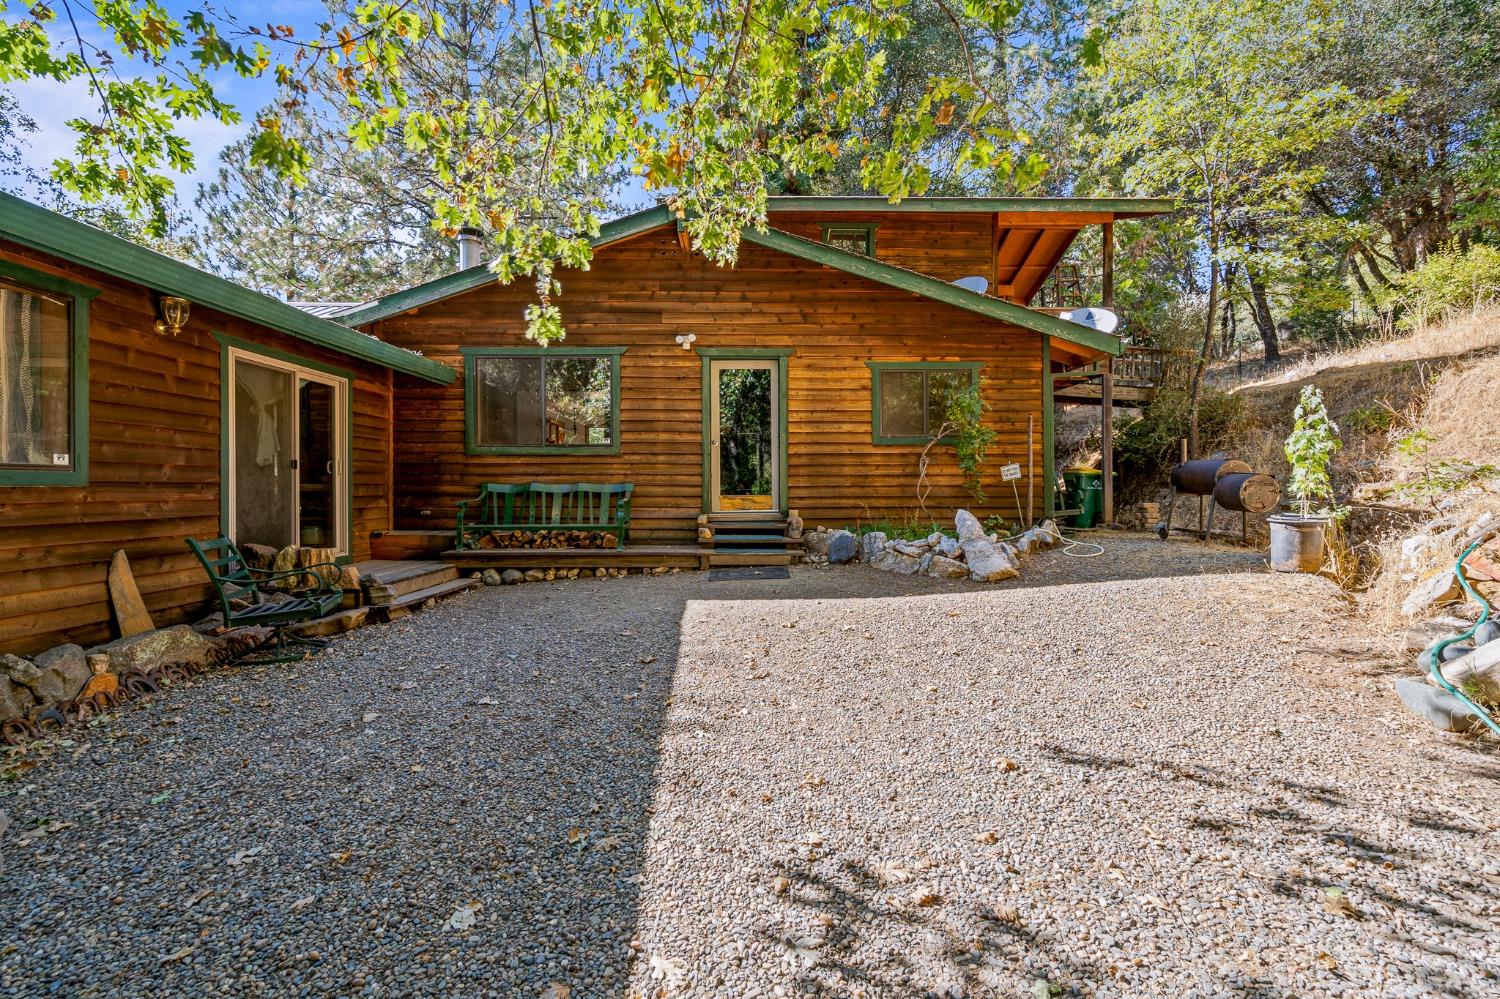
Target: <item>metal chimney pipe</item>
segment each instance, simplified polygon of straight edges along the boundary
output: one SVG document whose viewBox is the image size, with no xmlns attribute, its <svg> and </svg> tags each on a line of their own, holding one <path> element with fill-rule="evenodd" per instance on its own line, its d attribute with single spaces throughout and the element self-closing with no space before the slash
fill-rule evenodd
<svg viewBox="0 0 1500 999">
<path fill-rule="evenodd" d="M 482 264 L 482 253 L 481 234 L 480 230 L 470 227 L 464 227 L 459 230 L 457 235 L 458 253 L 458 268 L 464 271 Z"/>
</svg>

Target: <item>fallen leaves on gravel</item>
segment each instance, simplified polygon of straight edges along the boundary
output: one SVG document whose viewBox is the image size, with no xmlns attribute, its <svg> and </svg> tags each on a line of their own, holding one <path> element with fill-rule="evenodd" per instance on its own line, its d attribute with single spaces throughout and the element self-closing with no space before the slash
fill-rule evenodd
<svg viewBox="0 0 1500 999">
<path fill-rule="evenodd" d="M 824 786 L 828 783 L 825 777 L 808 774 L 800 783 L 801 789 L 811 789 Z"/>
<path fill-rule="evenodd" d="M 976 842 L 986 845 L 992 845 L 998 842 L 998 836 L 994 831 L 991 830 L 978 833 L 974 838 Z"/>
<path fill-rule="evenodd" d="M 315 900 L 314 896 L 309 895 L 298 899 L 291 903 L 289 908 L 291 912 L 297 912 L 306 907 L 312 904 Z"/>
<path fill-rule="evenodd" d="M 1018 910 L 1012 906 L 1002 905 L 996 905 L 981 914 L 986 918 L 995 922 L 1017 926 L 1024 925 Z"/>
<path fill-rule="evenodd" d="M 773 893 L 778 896 L 782 896 L 786 894 L 790 886 L 790 880 L 784 876 L 779 876 L 773 880 L 772 885 Z"/>
<path fill-rule="evenodd" d="M 459 931 L 471 929 L 477 923 L 477 914 L 482 908 L 482 904 L 478 902 L 471 902 L 456 908 L 445 925 L 445 929 Z"/>
<path fill-rule="evenodd" d="M 920 907 L 935 907 L 943 904 L 945 900 L 941 895 L 935 892 L 918 892 L 913 896 L 912 900 L 914 904 Z"/>
<path fill-rule="evenodd" d="M 196 950 L 198 944 L 191 944 L 164 956 L 160 959 L 160 963 L 165 964 L 178 962 L 190 955 Z"/>
<path fill-rule="evenodd" d="M 1007 757 L 1001 757 L 996 760 L 996 767 L 1004 772 L 1010 772 L 1019 769 L 1018 764 L 1013 760 Z"/>
<path fill-rule="evenodd" d="M 257 845 L 257 847 L 241 849 L 231 856 L 227 861 L 228 866 L 235 867 L 241 866 L 252 862 L 259 854 L 263 852 L 263 847 Z"/>
<path fill-rule="evenodd" d="M 1327 888 L 1324 892 L 1324 898 L 1322 904 L 1325 912 L 1335 915 L 1340 915 L 1357 920 L 1363 919 L 1363 913 L 1353 905 L 1340 888 Z"/>
<path fill-rule="evenodd" d="M 571 987 L 565 984 L 556 982 L 552 982 L 547 987 L 542 994 L 543 999 L 568 999 L 571 995 Z"/>
</svg>

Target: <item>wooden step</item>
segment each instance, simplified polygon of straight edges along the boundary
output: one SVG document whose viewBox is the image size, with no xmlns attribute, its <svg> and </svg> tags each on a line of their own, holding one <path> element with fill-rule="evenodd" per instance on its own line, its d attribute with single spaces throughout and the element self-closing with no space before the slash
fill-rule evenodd
<svg viewBox="0 0 1500 999">
<path fill-rule="evenodd" d="M 457 568 L 442 562 L 422 561 L 371 563 L 362 568 L 362 577 L 371 604 L 380 605 L 389 604 L 408 594 L 454 580 L 458 574 Z"/>
<path fill-rule="evenodd" d="M 708 546 L 731 545 L 754 545 L 767 546 L 781 544 L 789 546 L 801 546 L 801 539 L 793 539 L 771 534 L 721 534 L 716 532 L 711 539 L 703 543 Z"/>
<path fill-rule="evenodd" d="M 732 530 L 772 530 L 784 533 L 788 525 L 788 521 L 771 519 L 761 520 L 754 520 L 735 518 L 728 518 L 716 519 L 711 516 L 707 522 L 707 526 L 715 529 Z"/>
<path fill-rule="evenodd" d="M 715 551 L 708 554 L 708 567 L 714 567 L 791 565 L 793 560 L 793 555 L 785 551 L 767 550 L 737 550 L 733 551 Z"/>
<path fill-rule="evenodd" d="M 430 600 L 440 599 L 481 586 L 480 580 L 472 577 L 460 577 L 450 579 L 422 589 L 409 592 L 402 595 L 389 604 L 379 605 L 372 609 L 384 616 L 386 620 L 392 620 L 404 616 L 413 610 L 419 608 Z"/>
</svg>

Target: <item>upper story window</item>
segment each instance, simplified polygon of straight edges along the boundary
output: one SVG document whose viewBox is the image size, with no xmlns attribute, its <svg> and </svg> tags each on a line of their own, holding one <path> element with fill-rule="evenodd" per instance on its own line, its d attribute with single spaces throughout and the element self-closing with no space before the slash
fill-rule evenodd
<svg viewBox="0 0 1500 999">
<path fill-rule="evenodd" d="M 94 290 L 18 266 L 6 265 L 0 272 L 0 485 L 78 485 L 86 482 L 87 307 Z"/>
<path fill-rule="evenodd" d="M 875 257 L 877 224 L 824 224 L 820 226 L 822 242 L 848 252 Z"/>
<path fill-rule="evenodd" d="M 469 453 L 561 453 L 584 452 L 619 453 L 619 358 L 624 348 L 552 348 L 466 348 L 466 421 Z"/>
</svg>

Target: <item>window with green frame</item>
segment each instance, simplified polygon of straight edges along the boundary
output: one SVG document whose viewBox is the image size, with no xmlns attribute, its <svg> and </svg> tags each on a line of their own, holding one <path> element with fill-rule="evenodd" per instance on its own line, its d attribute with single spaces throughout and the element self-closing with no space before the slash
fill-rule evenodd
<svg viewBox="0 0 1500 999">
<path fill-rule="evenodd" d="M 98 290 L 18 265 L 0 262 L 0 485 L 79 485 L 87 483 L 88 306 Z"/>
<path fill-rule="evenodd" d="M 824 224 L 820 226 L 822 243 L 852 253 L 874 257 L 876 245 L 875 239 L 877 224 Z"/>
<path fill-rule="evenodd" d="M 465 396 L 467 451 L 476 454 L 545 453 L 619 453 L 619 359 L 625 348 L 551 348 L 465 348 L 466 385 Z"/>
<path fill-rule="evenodd" d="M 982 364 L 978 362 L 867 362 L 872 372 L 872 437 L 875 444 L 911 444 L 926 443 L 941 430 L 949 401 L 954 395 L 977 385 Z"/>
</svg>

